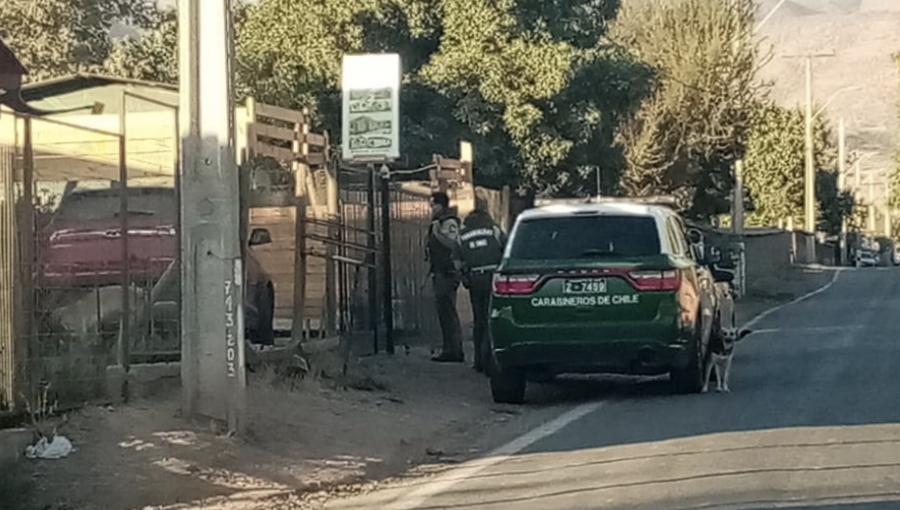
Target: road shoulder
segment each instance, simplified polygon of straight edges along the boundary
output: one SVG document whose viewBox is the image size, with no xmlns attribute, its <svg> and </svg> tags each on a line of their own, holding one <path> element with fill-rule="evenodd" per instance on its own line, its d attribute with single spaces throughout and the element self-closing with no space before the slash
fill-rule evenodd
<svg viewBox="0 0 900 510">
<path fill-rule="evenodd" d="M 778 283 L 736 300 L 735 312 L 737 324 L 744 325 L 748 323 L 756 317 L 770 309 L 787 304 L 794 300 L 829 284 L 838 268 L 819 266 L 797 266 L 790 268 Z"/>
</svg>

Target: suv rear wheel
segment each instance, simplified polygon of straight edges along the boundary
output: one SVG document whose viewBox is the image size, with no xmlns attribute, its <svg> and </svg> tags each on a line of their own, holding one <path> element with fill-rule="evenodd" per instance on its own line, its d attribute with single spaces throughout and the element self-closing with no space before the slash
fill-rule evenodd
<svg viewBox="0 0 900 510">
<path fill-rule="evenodd" d="M 695 339 L 691 351 L 690 362 L 684 368 L 678 369 L 672 369 L 670 373 L 670 381 L 675 392 L 681 394 L 692 394 L 701 392 L 705 382 L 703 380 L 705 364 L 705 357 L 703 354 L 699 339 Z"/>
<path fill-rule="evenodd" d="M 518 369 L 510 368 L 500 368 L 494 363 L 490 371 L 490 382 L 492 397 L 495 403 L 510 404 L 523 404 L 526 386 L 526 377 L 524 372 Z"/>
</svg>

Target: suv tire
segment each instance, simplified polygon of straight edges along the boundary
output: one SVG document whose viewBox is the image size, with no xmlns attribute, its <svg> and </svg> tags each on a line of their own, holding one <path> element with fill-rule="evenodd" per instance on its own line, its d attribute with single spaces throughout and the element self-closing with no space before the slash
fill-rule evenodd
<svg viewBox="0 0 900 510">
<path fill-rule="evenodd" d="M 694 344 L 691 350 L 691 358 L 689 364 L 683 368 L 679 369 L 672 369 L 670 373 L 670 382 L 675 393 L 682 394 L 693 394 L 701 392 L 705 382 L 703 378 L 705 371 L 705 361 L 700 344 L 699 339 L 694 339 Z"/>
<path fill-rule="evenodd" d="M 492 397 L 495 403 L 506 404 L 513 404 L 518 405 L 524 403 L 524 398 L 526 386 L 526 378 L 523 371 L 516 369 L 508 368 L 502 369 L 495 364 L 491 367 L 490 374 L 490 382 Z"/>
</svg>

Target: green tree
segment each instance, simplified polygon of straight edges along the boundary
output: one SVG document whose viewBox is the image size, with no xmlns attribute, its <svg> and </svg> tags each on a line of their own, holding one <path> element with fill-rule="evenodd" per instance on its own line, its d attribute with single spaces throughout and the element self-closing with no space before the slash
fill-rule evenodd
<svg viewBox="0 0 900 510">
<path fill-rule="evenodd" d="M 802 225 L 805 165 L 805 127 L 804 112 L 797 108 L 785 108 L 766 101 L 757 103 L 752 112 L 744 159 L 745 163 L 744 178 L 746 187 L 754 206 L 754 211 L 747 217 L 750 225 L 775 225 L 781 220 L 792 218 L 796 225 Z M 853 199 L 851 193 L 838 190 L 836 148 L 826 121 L 821 117 L 816 117 L 814 125 L 814 150 L 817 175 L 818 228 L 833 234 L 840 230 L 842 219 L 850 216 L 853 208 Z"/>
<path fill-rule="evenodd" d="M 838 234 L 841 230 L 844 219 L 852 221 L 856 209 L 852 192 L 845 190 L 841 190 L 838 186 L 838 170 L 830 170 L 820 170 L 817 174 L 817 186 L 816 190 L 818 207 L 817 229 L 830 235 Z"/>
<path fill-rule="evenodd" d="M 678 197 L 685 211 L 692 217 L 701 218 L 728 211 L 727 199 L 733 184 L 731 169 L 734 161 L 740 156 L 750 124 L 750 105 L 764 91 L 755 79 L 758 51 L 752 37 L 754 21 L 754 4 L 749 0 L 637 0 L 626 1 L 610 33 L 612 39 L 633 52 L 636 57 L 652 66 L 659 73 L 654 94 L 645 101 L 639 111 L 620 127 L 618 138 L 626 149 L 626 166 L 621 182 L 622 193 L 633 195 L 668 194 Z"/>
<path fill-rule="evenodd" d="M 593 189 L 595 167 L 610 173 L 620 164 L 621 151 L 613 145 L 613 132 L 618 119 L 629 113 L 646 92 L 648 69 L 626 54 L 600 42 L 610 16 L 614 14 L 617 1 L 540 2 L 536 0 L 364 0 L 346 3 L 305 0 L 263 0 L 247 8 L 238 30 L 238 52 L 243 94 L 285 107 L 310 107 L 321 126 L 339 135 L 340 117 L 338 86 L 343 53 L 393 51 L 401 54 L 404 70 L 401 104 L 403 166 L 429 163 L 432 153 L 455 154 L 459 138 L 471 139 L 475 147 L 476 179 L 483 183 L 512 183 L 534 192 L 583 193 L 588 181 Z"/>
<path fill-rule="evenodd" d="M 138 36 L 120 39 L 114 43 L 104 64 L 105 71 L 111 75 L 171 84 L 178 84 L 178 33 L 177 12 L 174 8 L 154 11 L 150 16 Z"/>
<path fill-rule="evenodd" d="M 149 21 L 154 6 L 147 0 L 3 0 L 0 12 L 0 36 L 16 54 L 29 71 L 28 79 L 34 81 L 77 72 L 93 72 L 101 68 L 112 47 L 110 30 L 116 22 L 124 22 L 136 26 L 142 26 Z"/>
<path fill-rule="evenodd" d="M 537 2 L 444 0 L 443 37 L 440 48 L 423 71 L 424 78 L 455 104 L 454 115 L 487 144 L 505 156 L 482 161 L 482 168 L 503 182 L 515 182 L 538 193 L 579 194 L 594 191 L 596 169 L 602 170 L 607 189 L 611 189 L 623 158 L 613 139 L 615 127 L 623 117 L 631 113 L 647 93 L 651 70 L 615 47 L 600 42 L 616 2 L 570 2 L 565 5 L 555 2 Z"/>
</svg>

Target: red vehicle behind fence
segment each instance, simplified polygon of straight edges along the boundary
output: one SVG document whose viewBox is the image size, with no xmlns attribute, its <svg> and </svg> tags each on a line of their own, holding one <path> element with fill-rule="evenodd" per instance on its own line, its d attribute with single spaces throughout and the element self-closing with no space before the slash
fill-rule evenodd
<svg viewBox="0 0 900 510">
<path fill-rule="evenodd" d="M 74 190 L 64 196 L 57 211 L 43 231 L 42 245 L 39 251 L 38 281 L 41 288 L 50 291 L 67 291 L 87 288 L 122 285 L 124 274 L 120 190 L 116 188 Z M 128 189 L 128 206 L 127 231 L 129 283 L 151 286 L 157 283 L 176 258 L 177 250 L 178 200 L 172 187 L 134 187 Z M 255 342 L 270 345 L 274 342 L 274 285 L 270 276 L 255 257 L 253 247 L 273 242 L 267 229 L 254 229 L 251 233 L 246 254 L 245 320 L 248 336 Z"/>
<path fill-rule="evenodd" d="M 116 188 L 74 190 L 63 197 L 57 211 L 43 232 L 43 242 L 39 252 L 39 280 L 42 287 L 49 288 L 93 287 L 122 284 L 124 270 L 123 255 L 120 190 Z M 151 283 L 157 281 L 173 260 L 177 249 L 177 232 L 178 204 L 174 189 L 163 187 L 137 187 L 128 189 L 128 216 L 127 220 L 128 264 L 130 281 L 134 283 Z"/>
</svg>

